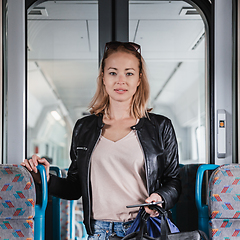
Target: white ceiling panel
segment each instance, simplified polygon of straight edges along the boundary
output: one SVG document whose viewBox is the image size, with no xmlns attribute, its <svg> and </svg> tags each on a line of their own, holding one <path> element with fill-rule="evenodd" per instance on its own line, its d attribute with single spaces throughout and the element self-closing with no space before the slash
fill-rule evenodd
<svg viewBox="0 0 240 240">
<path fill-rule="evenodd" d="M 97 20 L 98 18 L 98 5 L 96 1 L 88 1 L 88 3 L 84 3 L 80 1 L 79 2 L 75 1 L 67 1 L 63 2 L 55 1 L 47 1 L 39 5 L 35 8 L 45 8 L 47 13 L 47 16 L 38 16 L 28 15 L 28 19 L 46 20 L 86 20 L 84 19 L 93 20 Z"/>
<path fill-rule="evenodd" d="M 48 15 L 39 17 L 29 16 L 28 25 L 28 35 L 29 59 L 37 62 L 40 68 L 30 65 L 28 70 L 38 70 L 38 74 L 31 71 L 29 77 L 32 81 L 28 88 L 35 97 L 44 103 L 55 102 L 55 97 L 59 97 L 68 111 L 73 122 L 85 111 L 96 89 L 96 80 L 98 73 L 98 6 L 96 1 L 51 1 L 42 3 L 37 7 L 44 7 Z M 204 24 L 199 15 L 183 16 L 179 14 L 182 8 L 191 6 L 183 1 L 130 1 L 129 40 L 141 44 L 142 56 L 146 59 L 151 89 L 151 100 L 155 97 L 169 78 L 179 62 L 183 62 L 181 66 L 168 82 L 155 104 L 166 105 L 174 111 L 178 108 L 178 103 L 183 101 L 181 96 L 186 96 L 186 101 L 191 102 L 190 97 L 187 93 L 193 84 L 204 78 L 205 41 L 200 42 L 195 50 L 190 50 L 198 41 L 204 32 Z M 196 113 L 188 109 L 182 109 L 189 118 Z M 39 74 L 46 78 L 45 82 L 38 79 Z M 182 115 L 181 122 L 187 121 Z M 54 98 L 51 86 L 56 93 Z"/>
<path fill-rule="evenodd" d="M 86 21 L 52 21 L 48 22 L 44 21 L 37 22 L 33 22 L 34 28 L 31 27 L 32 22 L 29 20 L 29 36 L 28 41 L 30 48 L 29 55 L 29 59 L 87 59 L 92 58 L 93 56 L 90 51 L 90 44 L 88 36 L 89 36 Z M 31 34 L 31 29 L 36 29 L 37 27 L 38 31 L 35 30 L 34 34 Z"/>
<path fill-rule="evenodd" d="M 130 0 L 129 11 L 130 19 L 134 20 L 139 19 L 147 20 L 146 19 L 152 20 L 156 20 L 163 19 L 163 20 L 170 19 L 180 19 L 178 20 L 187 19 L 191 20 L 196 19 L 201 19 L 200 15 L 194 15 L 182 16 L 181 17 L 180 12 L 183 7 L 192 7 L 191 5 L 183 1 L 132 1 Z"/>
<path fill-rule="evenodd" d="M 135 40 L 135 36 L 137 32 L 138 28 L 139 21 L 138 19 L 136 20 L 131 19 L 129 22 L 129 41 L 133 42 L 137 42 Z"/>
<path fill-rule="evenodd" d="M 90 47 L 89 51 L 94 53 L 95 59 L 97 55 L 98 57 L 98 21 L 94 20 L 89 20 L 88 23 L 89 33 L 89 37 Z"/>
<path fill-rule="evenodd" d="M 198 86 L 195 91 L 200 91 L 200 90 L 204 91 L 204 87 L 202 88 L 201 84 L 204 86 L 204 81 L 201 80 L 204 79 L 204 61 L 200 62 L 185 62 L 180 66 L 178 70 L 173 76 L 164 89 L 164 90 L 155 103 L 159 104 L 170 105 L 174 108 L 174 107 L 178 107 L 179 100 L 183 95 L 185 98 L 186 102 L 191 103 L 192 100 L 193 102 L 192 94 L 191 97 L 187 98 L 187 96 L 191 96 L 186 94 L 188 89 L 194 84 Z"/>
<path fill-rule="evenodd" d="M 151 99 L 153 99 L 162 88 L 164 84 L 171 74 L 177 64 L 176 62 L 160 62 L 154 61 L 156 62 L 150 62 L 146 61 L 147 67 L 147 71 L 150 85 L 151 91 Z"/>
<path fill-rule="evenodd" d="M 136 37 L 136 41 L 143 47 L 144 51 L 151 52 L 187 52 L 196 40 L 200 33 L 202 33 L 204 27 L 202 22 L 198 20 L 189 21 L 189 20 L 180 21 L 178 20 L 140 20 Z"/>
</svg>

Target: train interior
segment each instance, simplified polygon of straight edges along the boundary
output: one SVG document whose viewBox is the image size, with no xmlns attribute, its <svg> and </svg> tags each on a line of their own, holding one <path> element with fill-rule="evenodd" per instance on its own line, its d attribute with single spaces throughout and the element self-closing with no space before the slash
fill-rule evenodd
<svg viewBox="0 0 240 240">
<path fill-rule="evenodd" d="M 98 73 L 98 6 L 96 2 L 73 3 L 48 1 L 36 6 L 28 15 L 28 136 L 28 156 L 37 153 L 52 159 L 52 163 L 63 168 L 69 166 L 69 158 L 68 154 L 72 128 L 77 119 L 88 114 L 88 106 L 95 92 Z M 173 122 L 179 143 L 180 163 L 202 163 L 206 162 L 205 153 L 205 64 L 205 30 L 204 23 L 199 13 L 190 5 L 182 1 L 172 2 L 167 1 L 155 2 L 139 2 L 129 1 L 129 41 L 136 42 L 141 45 L 142 54 L 146 62 L 151 90 L 151 97 L 148 106 L 153 108 L 153 112 L 168 116 Z"/>
<path fill-rule="evenodd" d="M 29 98 L 28 113 L 28 157 L 36 153 L 51 159 L 52 164 L 65 169 L 69 164 L 69 145 L 71 138 L 71 131 L 77 119 L 82 117 L 88 113 L 88 105 L 95 91 L 98 72 L 98 2 L 70 3 L 66 1 L 60 2 L 47 1 L 37 6 L 28 15 L 28 83 L 29 89 L 28 94 Z M 206 54 L 205 29 L 204 22 L 199 12 L 191 5 L 183 1 L 151 1 L 129 1 L 129 41 L 140 43 L 142 54 L 146 62 L 151 90 L 149 106 L 153 108 L 153 112 L 167 116 L 172 120 L 176 133 L 179 146 L 180 164 L 195 164 L 206 163 L 206 123 L 205 96 L 206 92 L 205 69 Z M 181 225 L 188 224 L 192 221 L 188 219 Z M 186 207 L 187 201 L 179 200 Z M 193 206 L 189 211 L 197 211 Z M 194 223 L 192 228 L 197 227 Z M 180 209 L 180 204 L 176 211 Z"/>
<path fill-rule="evenodd" d="M 140 44 L 141 48 L 141 53 L 146 63 L 151 95 L 148 105 L 152 112 L 163 115 L 171 119 L 176 133 L 179 151 L 180 175 L 183 191 L 179 201 L 173 209 L 171 218 L 182 231 L 203 230 L 209 235 L 207 206 L 208 184 L 211 174 L 219 165 L 231 163 L 236 164 L 232 170 L 233 176 L 237 175 L 237 160 L 232 160 L 233 153 L 228 154 L 229 146 L 224 148 L 224 154 L 217 152 L 214 156 L 217 160 L 211 160 L 210 146 L 212 138 L 210 132 L 212 121 L 209 113 L 212 106 L 210 102 L 211 96 L 209 65 L 210 59 L 209 26 L 203 11 L 197 6 L 196 1 L 164 1 L 160 0 L 150 1 L 128 0 L 128 41 Z M 26 57 L 27 61 L 26 70 L 26 96 L 27 101 L 26 112 L 26 158 L 30 158 L 34 154 L 44 157 L 51 163 L 51 173 L 66 178 L 67 170 L 71 162 L 69 152 L 74 124 L 79 119 L 89 114 L 89 104 L 95 92 L 101 53 L 103 50 L 99 40 L 99 19 L 103 18 L 102 13 L 99 9 L 99 1 L 90 0 L 86 1 L 78 0 L 52 0 L 47 1 L 28 1 L 35 2 L 34 6 L 26 10 Z M 43 221 L 38 224 L 44 231 L 40 233 L 34 233 L 35 239 L 67 239 L 84 240 L 88 238 L 83 221 L 82 200 L 64 200 L 49 196 L 40 205 L 47 200 L 47 205 Z M 222 87 L 221 94 L 234 86 L 228 86 L 227 82 Z M 227 111 L 227 117 L 231 116 L 235 113 Z M 232 146 L 232 142 L 226 143 L 226 135 L 223 142 Z M 224 168 L 225 176 L 230 173 Z M 214 127 L 215 135 L 219 128 Z M 216 109 L 223 108 L 216 104 Z M 232 131 L 235 126 L 229 125 Z M 119 13 L 123 9 L 120 4 Z M 225 61 L 222 66 L 228 65 Z M 216 230 L 215 236 L 220 233 Z"/>
</svg>

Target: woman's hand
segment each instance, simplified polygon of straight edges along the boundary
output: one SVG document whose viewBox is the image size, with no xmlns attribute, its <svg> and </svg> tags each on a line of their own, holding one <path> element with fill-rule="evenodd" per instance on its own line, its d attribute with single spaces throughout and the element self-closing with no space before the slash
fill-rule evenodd
<svg viewBox="0 0 240 240">
<path fill-rule="evenodd" d="M 37 183 L 41 183 L 41 178 L 39 172 L 38 173 L 37 168 L 38 164 L 42 164 L 45 168 L 47 177 L 47 180 L 48 182 L 50 177 L 49 172 L 50 165 L 49 162 L 44 158 L 40 158 L 39 156 L 35 155 L 33 155 L 31 159 L 25 159 L 21 164 L 21 166 L 26 167 L 29 172 L 30 172 L 34 179 Z"/>
<path fill-rule="evenodd" d="M 146 203 L 157 202 L 162 201 L 162 197 L 158 194 L 156 193 L 152 193 L 145 201 Z M 157 210 L 153 210 L 148 207 L 145 207 L 145 211 L 149 214 L 150 214 L 150 217 L 157 217 L 159 214 Z M 158 204 L 158 205 L 162 207 L 162 204 Z"/>
</svg>

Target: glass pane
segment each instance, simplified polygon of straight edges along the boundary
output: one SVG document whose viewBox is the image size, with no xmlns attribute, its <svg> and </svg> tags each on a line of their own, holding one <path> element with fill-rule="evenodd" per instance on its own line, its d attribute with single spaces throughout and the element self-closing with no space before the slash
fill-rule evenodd
<svg viewBox="0 0 240 240">
<path fill-rule="evenodd" d="M 81 117 L 86 113 L 87 107 L 95 91 L 96 76 L 98 75 L 98 6 L 97 1 L 49 1 L 41 4 L 34 8 L 28 15 L 28 111 L 27 152 L 29 157 L 35 154 L 48 157 L 51 163 L 60 167 L 64 168 L 69 166 L 69 151 L 73 126 L 77 119 Z"/>
<path fill-rule="evenodd" d="M 172 120 L 176 132 L 179 148 L 180 163 L 203 163 L 207 161 L 205 151 L 206 139 L 205 134 L 206 119 L 205 100 L 206 96 L 205 87 L 205 27 L 202 19 L 197 10 L 187 3 L 183 1 L 130 1 L 130 5 L 129 40 L 140 44 L 142 48 L 142 54 L 146 62 L 151 90 L 151 96 L 150 107 L 153 107 L 153 112 L 167 116 Z"/>
</svg>

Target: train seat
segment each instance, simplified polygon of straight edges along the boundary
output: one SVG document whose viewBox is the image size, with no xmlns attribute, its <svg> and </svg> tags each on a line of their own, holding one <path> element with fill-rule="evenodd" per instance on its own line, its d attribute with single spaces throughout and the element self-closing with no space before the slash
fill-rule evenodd
<svg viewBox="0 0 240 240">
<path fill-rule="evenodd" d="M 240 239 L 240 164 L 227 164 L 219 167 L 213 172 L 210 178 L 209 183 L 209 190 L 208 205 L 210 217 L 210 229 L 209 233 L 213 240 L 217 239 L 221 239 L 225 240 L 230 239 Z"/>
<path fill-rule="evenodd" d="M 198 229 L 203 231 L 208 235 L 209 235 L 209 231 L 208 229 L 209 223 L 208 205 L 204 203 L 203 202 L 202 186 L 205 181 L 203 181 L 204 173 L 209 170 L 215 170 L 218 166 L 219 165 L 211 164 L 202 164 L 198 169 L 196 178 L 195 197 L 196 204 L 198 212 Z"/>
<path fill-rule="evenodd" d="M 61 235 L 61 240 L 70 239 L 70 225 L 71 221 L 70 216 L 71 216 L 70 209 L 70 201 L 68 200 L 60 199 L 60 217 Z M 66 178 L 67 176 L 67 170 L 63 169 L 61 170 L 62 174 L 62 177 Z"/>
<path fill-rule="evenodd" d="M 195 184 L 197 171 L 200 165 L 202 164 L 180 164 L 180 171 L 179 173 L 182 185 L 182 192 L 178 202 L 172 210 L 172 217 L 175 224 L 176 224 L 180 231 L 192 231 L 198 229 L 198 213 L 195 202 Z"/>
<path fill-rule="evenodd" d="M 6 165 L 0 164 L 0 225 L 1 239 L 12 239 L 23 238 L 29 240 L 34 239 L 40 239 L 44 233 L 44 227 L 40 229 L 37 227 L 41 227 L 42 220 L 45 216 L 46 201 L 43 197 L 41 205 L 35 206 L 36 198 L 36 194 L 35 185 L 32 177 L 30 173 L 23 167 L 19 165 Z M 46 182 L 46 174 L 42 173 L 45 170 L 43 166 L 39 167 L 42 179 L 45 178 L 43 181 L 45 185 L 44 185 L 43 189 L 45 192 Z"/>
<path fill-rule="evenodd" d="M 6 239 L 12 239 L 21 237 L 25 237 L 25 239 L 33 239 L 34 235 L 33 231 L 34 227 L 34 223 L 33 219 L 35 214 L 34 207 L 36 201 L 35 186 L 32 178 L 28 171 L 22 167 L 17 165 L 0 165 L 0 186 L 1 190 L 0 197 L 0 218 L 1 238 Z"/>
</svg>

